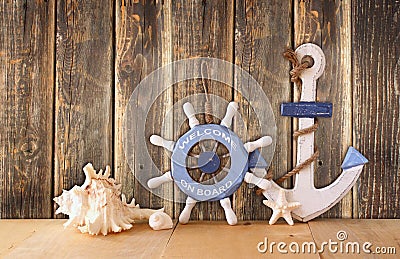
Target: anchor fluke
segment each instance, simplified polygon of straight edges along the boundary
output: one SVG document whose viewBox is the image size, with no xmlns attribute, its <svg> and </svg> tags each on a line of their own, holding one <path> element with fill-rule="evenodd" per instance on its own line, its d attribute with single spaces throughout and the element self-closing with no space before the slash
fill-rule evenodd
<svg viewBox="0 0 400 259">
<path fill-rule="evenodd" d="M 349 147 L 348 151 L 343 162 L 341 167 L 342 167 L 343 170 L 347 169 L 368 163 L 368 159 L 366 158 L 358 151 L 353 147 Z"/>
</svg>

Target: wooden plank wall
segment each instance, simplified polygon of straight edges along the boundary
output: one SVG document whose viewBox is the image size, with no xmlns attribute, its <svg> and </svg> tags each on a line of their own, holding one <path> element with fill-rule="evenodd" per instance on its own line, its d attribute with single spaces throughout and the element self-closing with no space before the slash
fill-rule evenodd
<svg viewBox="0 0 400 259">
<path fill-rule="evenodd" d="M 84 177 L 82 169 L 85 163 L 92 162 L 96 168 L 103 168 L 108 164 L 112 166 L 114 177 L 123 184 L 123 192 L 143 206 L 158 207 L 164 206 L 169 214 L 178 216 L 183 204 L 159 198 L 143 188 L 133 175 L 152 167 L 150 162 L 143 157 L 141 147 L 134 151 L 135 168 L 129 168 L 123 149 L 122 120 L 129 97 L 139 82 L 147 75 L 164 64 L 185 58 L 204 56 L 215 57 L 234 63 L 249 72 L 262 86 L 272 105 L 278 129 L 276 149 L 271 167 L 275 179 L 293 167 L 295 146 L 290 135 L 297 126 L 291 119 L 279 117 L 279 103 L 296 100 L 298 92 L 289 81 L 289 63 L 280 55 L 287 46 L 293 48 L 305 42 L 313 42 L 321 46 L 327 58 L 327 67 L 318 84 L 318 101 L 329 101 L 334 103 L 334 116 L 330 119 L 321 119 L 316 139 L 321 154 L 317 162 L 315 185 L 320 188 L 333 182 L 340 173 L 340 166 L 349 145 L 355 146 L 370 160 L 355 187 L 342 201 L 321 217 L 372 218 L 399 218 L 400 174 L 400 5 L 399 1 L 315 0 L 226 0 L 222 1 L 202 0 L 185 1 L 159 0 L 120 0 L 116 1 L 50 0 L 27 1 L 21 0 L 4 0 L 0 5 L 0 123 L 0 218 L 54 218 L 53 197 L 76 184 L 82 184 Z M 177 84 L 158 96 L 151 96 L 155 101 L 146 120 L 146 138 L 155 133 L 174 139 L 187 130 L 186 123 L 177 129 L 170 120 L 162 130 L 160 126 L 167 111 L 177 102 L 188 95 L 202 93 L 195 79 Z M 271 214 L 252 189 L 244 185 L 233 196 L 233 205 L 240 220 L 265 219 Z M 240 101 L 243 116 L 249 116 L 246 127 L 255 126 L 252 132 L 257 135 L 257 123 L 251 119 L 252 110 L 237 92 L 209 81 L 210 91 L 228 101 L 233 99 Z M 197 204 L 192 215 L 193 219 L 214 220 L 223 218 L 223 212 L 217 202 Z M 151 157 L 157 167 L 164 172 L 170 168 L 167 153 L 147 143 Z M 163 188 L 172 196 L 178 194 L 173 188 Z M 179 121 L 183 114 L 175 113 L 174 119 Z M 153 90 L 155 94 L 160 86 L 156 85 Z"/>
<path fill-rule="evenodd" d="M 56 72 L 54 120 L 55 127 L 54 140 L 54 195 L 60 194 L 63 189 L 68 189 L 76 184 L 84 181 L 84 175 L 82 171 L 82 166 L 91 161 L 96 168 L 103 168 L 112 162 L 112 126 L 113 122 L 112 111 L 113 75 L 112 71 L 113 51 L 113 7 L 108 0 L 104 3 L 93 1 L 57 1 L 56 11 L 57 15 L 56 22 L 56 51 L 55 66 Z"/>
<path fill-rule="evenodd" d="M 278 178 L 291 169 L 292 157 L 291 153 L 292 149 L 291 138 L 292 131 L 290 118 L 280 116 L 280 102 L 291 102 L 293 93 L 288 74 L 290 65 L 282 56 L 284 49 L 292 45 L 292 33 L 293 29 L 292 18 L 292 1 L 283 1 L 279 0 L 267 2 L 255 0 L 256 1 L 236 1 L 235 58 L 235 64 L 251 74 L 261 85 L 271 104 L 277 124 L 277 144 L 273 160 L 270 169 L 274 174 L 274 178 Z M 264 219 L 270 217 L 270 210 L 264 206 L 259 206 L 264 197 L 255 195 L 255 189 L 243 184 L 234 196 L 237 214 L 239 219 Z M 251 107 L 243 97 L 236 95 L 235 100 L 239 102 L 242 116 L 247 119 L 247 133 L 253 140 L 260 137 L 259 124 Z M 243 129 L 236 128 L 235 132 L 241 133 Z M 279 42 L 279 47 L 275 46 L 274 42 Z M 285 186 L 291 186 L 289 182 Z M 280 28 L 279 32 L 275 28 Z M 241 85 L 237 86 L 240 90 Z"/>
<path fill-rule="evenodd" d="M 383 2 L 379 1 L 360 1 L 352 4 L 353 26 L 352 54 L 353 82 L 353 138 L 354 145 L 367 155 L 371 162 L 358 183 L 358 195 L 355 200 L 358 208 L 354 207 L 354 216 L 361 218 L 400 218 L 399 204 L 400 190 L 400 18 L 400 1 L 394 1 Z"/>
<path fill-rule="evenodd" d="M 294 14 L 294 36 L 295 46 L 308 42 L 312 42 L 318 44 L 324 52 L 327 62 L 325 70 L 318 82 L 317 93 L 317 101 L 324 102 L 332 102 L 334 109 L 332 118 L 319 118 L 318 121 L 320 126 L 315 135 L 316 141 L 316 147 L 320 152 L 320 156 L 316 163 L 315 186 L 319 188 L 326 186 L 333 182 L 341 173 L 340 166 L 343 160 L 347 150 L 352 144 L 352 119 L 351 64 L 351 14 L 351 5 L 350 1 L 295 1 Z M 352 191 L 350 191 L 344 199 L 323 215 L 323 217 L 335 217 L 340 216 L 348 218 L 352 218 Z M 298 93 L 297 88 L 295 94 L 297 99 Z"/>
<path fill-rule="evenodd" d="M 1 115 L 0 142 L 0 218 L 47 218 L 52 216 L 52 191 L 53 169 L 54 88 L 54 57 L 55 7 L 53 2 L 3 1 L 0 5 L 1 16 L 0 21 L 1 32 L 0 49 L 0 92 L 1 96 L 0 107 Z"/>
</svg>

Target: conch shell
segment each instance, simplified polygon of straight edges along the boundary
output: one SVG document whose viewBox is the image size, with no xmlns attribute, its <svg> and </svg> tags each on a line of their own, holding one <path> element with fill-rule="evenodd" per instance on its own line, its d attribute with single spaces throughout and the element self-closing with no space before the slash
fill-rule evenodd
<svg viewBox="0 0 400 259">
<path fill-rule="evenodd" d="M 69 191 L 64 190 L 61 196 L 54 198 L 54 200 L 60 207 L 56 210 L 56 214 L 63 213 L 69 215 L 69 220 L 64 225 L 64 227 L 71 225 L 78 228 L 83 233 L 88 233 L 92 235 L 96 235 L 100 233 L 106 235 L 110 232 L 120 232 L 132 228 L 134 220 L 149 219 L 152 214 L 156 212 L 166 214 L 162 217 L 168 218 L 172 221 L 169 217 L 163 210 L 142 209 L 136 204 L 134 198 L 129 205 L 126 201 L 126 197 L 122 194 L 122 201 L 121 198 L 121 185 L 115 183 L 115 179 L 110 178 L 110 168 L 108 165 L 104 174 L 102 174 L 102 169 L 98 174 L 90 163 L 83 168 L 86 178 L 83 186 L 75 186 Z"/>
<path fill-rule="evenodd" d="M 156 212 L 150 216 L 149 220 L 149 224 L 152 229 L 155 230 L 170 229 L 173 227 L 173 223 L 172 220 L 169 215 L 168 216 L 165 212 L 159 211 Z"/>
</svg>

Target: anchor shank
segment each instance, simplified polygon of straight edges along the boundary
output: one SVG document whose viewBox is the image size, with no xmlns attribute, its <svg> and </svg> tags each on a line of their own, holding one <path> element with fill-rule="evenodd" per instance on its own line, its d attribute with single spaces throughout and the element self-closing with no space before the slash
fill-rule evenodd
<svg viewBox="0 0 400 259">
<path fill-rule="evenodd" d="M 302 83 L 303 81 L 301 96 L 300 101 L 303 102 L 314 102 L 316 99 L 316 83 L 315 78 L 311 76 L 307 76 L 307 73 L 304 73 L 304 77 L 302 77 Z"/>
<path fill-rule="evenodd" d="M 297 165 L 302 163 L 313 155 L 314 151 L 314 133 L 310 133 L 302 136 L 299 136 L 297 142 Z M 304 168 L 296 175 L 295 182 L 295 187 L 303 190 L 306 189 L 314 188 L 314 171 L 313 164 Z M 314 124 L 314 118 L 299 118 L 299 129 L 302 129 L 310 127 Z"/>
<path fill-rule="evenodd" d="M 314 132 L 304 135 L 298 137 L 297 144 L 297 165 L 302 163 L 313 155 L 314 151 Z M 296 175 L 295 182 L 295 188 L 303 190 L 310 189 L 315 189 L 314 184 L 314 173 L 313 162 L 311 165 L 304 168 Z M 300 101 L 307 102 L 311 102 L 315 101 L 316 97 L 316 82 L 313 76 L 309 76 L 305 75 L 302 79 L 303 82 L 301 98 Z M 310 127 L 314 124 L 314 118 L 299 118 L 299 130 L 304 129 Z"/>
</svg>

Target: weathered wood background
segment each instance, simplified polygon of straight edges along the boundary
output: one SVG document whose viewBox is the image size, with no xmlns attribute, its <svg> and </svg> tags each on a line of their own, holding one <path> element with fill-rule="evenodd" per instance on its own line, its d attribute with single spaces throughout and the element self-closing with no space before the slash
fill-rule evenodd
<svg viewBox="0 0 400 259">
<path fill-rule="evenodd" d="M 322 119 L 316 137 L 321 153 L 317 166 L 315 184 L 319 187 L 328 185 L 341 173 L 340 166 L 348 146 L 353 145 L 370 159 L 353 191 L 322 217 L 370 218 L 400 218 L 400 0 L 365 0 L 321 1 L 279 0 L 195 0 L 156 0 L 152 1 L 134 0 L 105 1 L 63 0 L 3 0 L 0 6 L 0 218 L 54 218 L 53 197 L 83 181 L 82 166 L 90 160 L 97 169 L 112 165 L 114 175 L 123 185 L 123 191 L 130 198 L 134 196 L 141 206 L 159 207 L 165 206 L 168 213 L 177 216 L 182 208 L 181 204 L 163 200 L 153 195 L 136 182 L 133 174 L 151 165 L 139 164 L 132 171 L 127 164 L 122 147 L 122 120 L 127 102 L 136 85 L 148 74 L 164 64 L 189 57 L 210 56 L 233 62 L 250 73 L 265 89 L 277 118 L 278 134 L 276 151 L 270 168 L 277 178 L 293 167 L 293 144 L 291 135 L 296 125 L 291 119 L 279 116 L 279 103 L 296 100 L 298 92 L 289 81 L 289 64 L 281 55 L 287 46 L 294 48 L 303 43 L 312 42 L 321 46 L 326 56 L 327 68 L 318 85 L 318 100 L 334 102 L 334 116 L 330 119 Z M 162 117 L 173 104 L 187 95 L 201 92 L 193 83 L 183 82 L 168 90 L 158 97 L 145 125 L 148 136 L 159 129 Z M 234 208 L 241 220 L 266 219 L 270 213 L 253 190 L 243 185 L 233 197 Z M 224 214 L 216 202 L 197 204 L 192 219 L 222 219 Z M 169 159 L 161 150 L 148 146 L 157 166 L 164 170 L 169 168 Z M 211 91 L 229 101 L 233 98 L 240 100 L 235 91 L 211 87 Z M 171 128 L 169 137 L 176 138 L 180 133 Z M 243 107 L 243 115 L 251 113 Z"/>
</svg>

